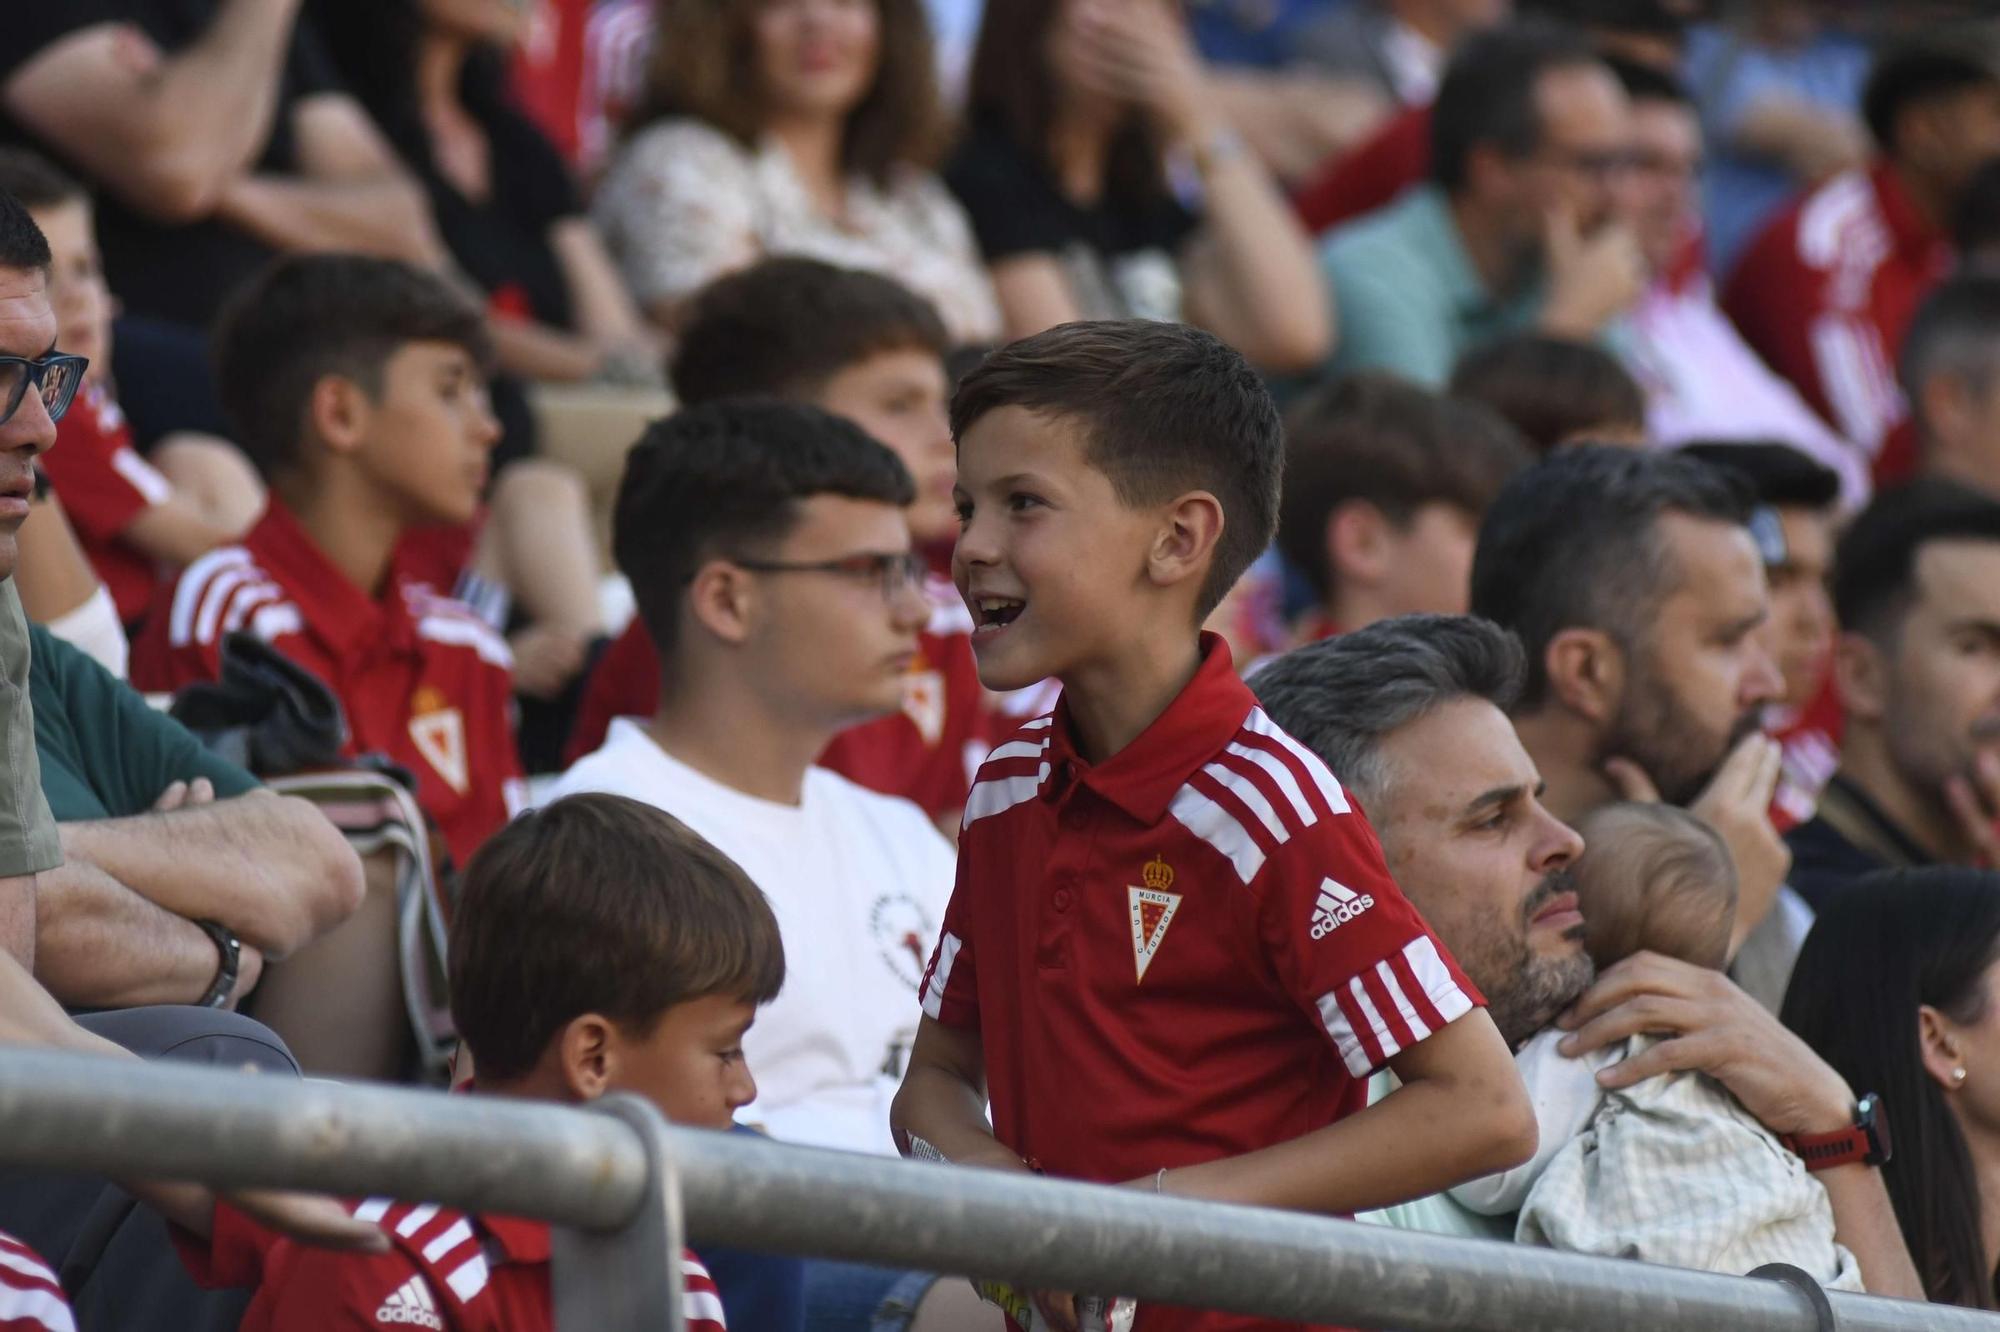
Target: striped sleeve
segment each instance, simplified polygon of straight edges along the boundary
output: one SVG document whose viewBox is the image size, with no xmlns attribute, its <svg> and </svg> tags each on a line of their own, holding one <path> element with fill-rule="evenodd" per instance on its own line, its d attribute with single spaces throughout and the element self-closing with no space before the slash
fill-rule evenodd
<svg viewBox="0 0 2000 1332">
<path fill-rule="evenodd" d="M 686 1332 L 725 1332 L 726 1324 L 720 1292 L 704 1265 L 693 1252 L 684 1250 L 682 1256 L 683 1294 L 683 1319 Z"/>
<path fill-rule="evenodd" d="M 10 1236 L 0 1233 L 0 1332 L 77 1332 L 73 1314 L 54 1273 L 36 1253 Z"/>
<path fill-rule="evenodd" d="M 1180 793 L 1172 808 L 1183 823 L 1228 857 L 1259 902 L 1261 940 L 1294 1000 L 1321 1026 L 1351 1075 L 1361 1079 L 1485 1001 L 1401 893 L 1390 875 L 1374 832 L 1323 762 L 1255 709 L 1236 740 Z"/>
<path fill-rule="evenodd" d="M 924 1015 L 951 1028 L 978 1028 L 979 1014 L 974 955 L 970 943 L 970 904 L 964 855 L 962 847 L 956 884 L 946 912 L 937 944 L 922 979 L 918 997 Z"/>
</svg>

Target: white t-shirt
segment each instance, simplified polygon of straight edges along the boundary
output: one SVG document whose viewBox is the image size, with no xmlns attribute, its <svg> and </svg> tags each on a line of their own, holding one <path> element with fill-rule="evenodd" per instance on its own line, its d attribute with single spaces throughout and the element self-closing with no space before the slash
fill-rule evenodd
<svg viewBox="0 0 2000 1332">
<path fill-rule="evenodd" d="M 917 991 L 952 889 L 956 857 L 951 847 L 915 803 L 873 793 L 822 767 L 809 768 L 798 806 L 762 800 L 719 783 L 665 753 L 634 719 L 612 721 L 604 746 L 569 769 L 550 790 L 548 800 L 584 791 L 624 795 L 670 812 L 734 860 L 769 897 L 783 937 L 788 975 L 778 998 L 761 1011 L 744 1044 L 760 1097 L 740 1114 L 784 1141 L 893 1155 L 888 1118 L 919 1016 Z"/>
</svg>

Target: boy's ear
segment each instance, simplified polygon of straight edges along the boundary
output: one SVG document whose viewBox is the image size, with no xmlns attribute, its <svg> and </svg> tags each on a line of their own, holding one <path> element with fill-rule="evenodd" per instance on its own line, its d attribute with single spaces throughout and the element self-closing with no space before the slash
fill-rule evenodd
<svg viewBox="0 0 2000 1332">
<path fill-rule="evenodd" d="M 1205 577 L 1224 526 L 1223 508 L 1215 496 L 1205 491 L 1191 491 L 1171 502 L 1165 509 L 1165 522 L 1157 533 L 1148 557 L 1148 575 L 1157 586 L 1169 586 L 1193 577 Z"/>
<path fill-rule="evenodd" d="M 1600 630 L 1577 627 L 1563 630 L 1550 641 L 1544 656 L 1550 696 L 1566 709 L 1600 726 L 1608 725 L 1619 710 L 1626 681 L 1626 664 L 1623 652 L 1609 635 Z"/>
<path fill-rule="evenodd" d="M 557 1039 L 560 1074 L 569 1093 L 577 1101 L 594 1101 L 615 1088 L 619 1071 L 616 1033 L 610 1021 L 597 1013 L 586 1013 L 575 1018 L 565 1025 Z"/>
<path fill-rule="evenodd" d="M 1378 582 L 1387 570 L 1389 519 L 1377 506 L 1364 500 L 1350 500 L 1335 507 L 1328 515 L 1326 526 L 1326 557 L 1332 576 L 1330 582 L 1336 586 L 1351 582 L 1365 584 Z"/>
<path fill-rule="evenodd" d="M 690 582 L 687 595 L 689 612 L 701 627 L 718 639 L 731 644 L 740 644 L 747 638 L 752 627 L 756 604 L 755 580 L 749 573 L 719 558 L 703 564 Z"/>
<path fill-rule="evenodd" d="M 366 436 L 368 423 L 375 404 L 360 384 L 345 376 L 328 374 L 315 382 L 308 400 L 308 423 L 311 435 L 337 454 L 355 451 Z"/>
</svg>

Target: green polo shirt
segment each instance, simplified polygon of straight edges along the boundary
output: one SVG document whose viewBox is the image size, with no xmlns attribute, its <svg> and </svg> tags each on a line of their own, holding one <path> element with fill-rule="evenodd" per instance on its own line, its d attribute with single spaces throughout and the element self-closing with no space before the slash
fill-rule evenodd
<svg viewBox="0 0 2000 1332">
<path fill-rule="evenodd" d="M 0 581 L 0 761 L 7 768 L 0 776 L 0 877 L 17 877 L 55 869 L 64 863 L 57 828 L 42 790 L 35 735 L 38 719 L 31 720 L 31 656 L 39 656 L 39 643 L 32 650 L 27 622 L 11 576 Z"/>
<path fill-rule="evenodd" d="M 1414 187 L 1396 202 L 1334 231 L 1320 247 L 1320 264 L 1336 305 L 1339 335 L 1330 371 L 1388 370 L 1427 387 L 1443 387 L 1461 355 L 1473 346 L 1532 326 L 1540 313 L 1544 294 L 1539 281 L 1503 301 L 1489 294 L 1464 248 L 1444 192 L 1433 184 Z"/>
<path fill-rule="evenodd" d="M 208 777 L 219 800 L 242 795 L 260 785 L 249 773 L 211 753 L 174 719 L 148 705 L 144 697 L 81 651 L 37 625 L 29 627 L 32 653 L 30 680 L 35 746 L 39 756 L 41 789 L 57 822 L 80 822 L 132 816 L 147 812 L 172 782 Z"/>
</svg>

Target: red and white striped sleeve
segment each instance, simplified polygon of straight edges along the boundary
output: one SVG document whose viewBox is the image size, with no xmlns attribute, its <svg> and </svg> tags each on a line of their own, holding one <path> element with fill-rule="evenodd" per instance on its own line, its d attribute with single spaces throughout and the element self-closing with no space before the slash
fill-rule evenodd
<svg viewBox="0 0 2000 1332">
<path fill-rule="evenodd" d="M 704 1265 L 692 1251 L 684 1250 L 682 1260 L 684 1294 L 683 1315 L 686 1332 L 726 1332 L 724 1310 L 719 1291 Z"/>
<path fill-rule="evenodd" d="M 10 1236 L 0 1233 L 0 1332 L 76 1332 L 76 1325 L 71 1308 L 54 1273 L 34 1251 Z"/>
</svg>

